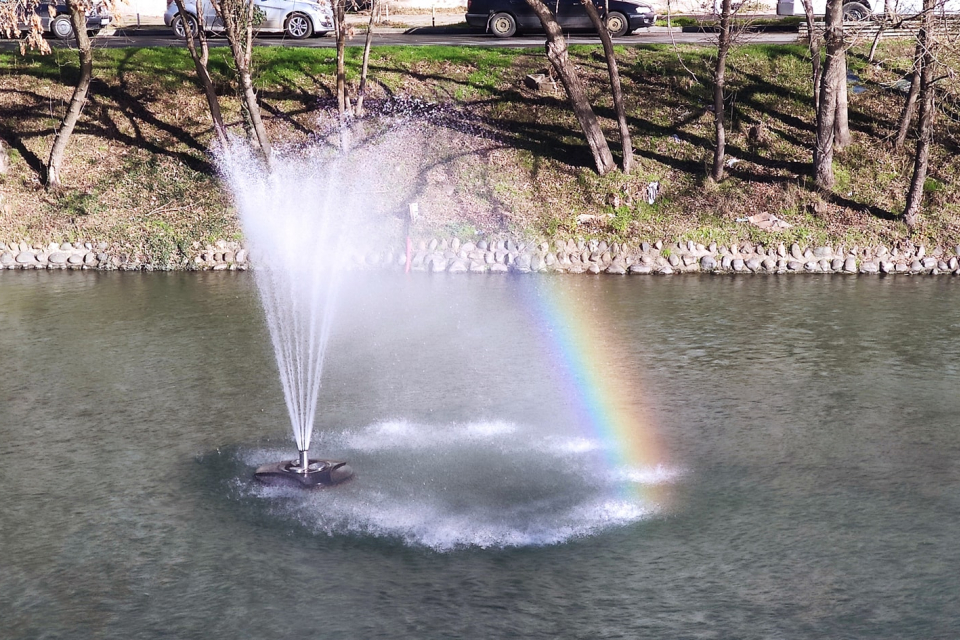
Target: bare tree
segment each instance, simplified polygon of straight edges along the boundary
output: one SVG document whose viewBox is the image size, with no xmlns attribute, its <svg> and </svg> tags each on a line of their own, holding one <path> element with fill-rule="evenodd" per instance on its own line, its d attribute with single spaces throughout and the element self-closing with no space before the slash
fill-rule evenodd
<svg viewBox="0 0 960 640">
<path fill-rule="evenodd" d="M 877 30 L 871 45 L 868 56 L 868 62 L 873 63 L 879 43 L 885 31 L 889 28 L 895 29 L 900 27 L 903 21 L 897 16 L 897 4 L 896 0 L 884 0 L 884 12 L 877 24 Z"/>
<path fill-rule="evenodd" d="M 846 53 L 847 49 L 844 44 L 836 61 L 838 68 L 836 75 L 837 80 L 836 93 L 837 100 L 834 127 L 835 131 L 834 138 L 834 150 L 840 150 L 852 143 L 852 136 L 849 125 L 848 91 Z"/>
<path fill-rule="evenodd" d="M 840 65 L 840 58 L 845 55 L 842 10 L 842 0 L 827 0 L 825 19 L 825 41 L 826 55 L 818 89 L 819 97 L 816 121 L 816 139 L 813 157 L 814 165 L 815 183 L 822 189 L 832 189 L 834 182 L 833 158 L 838 98 L 837 94 L 841 89 L 845 90 L 845 77 L 840 75 L 845 65 Z"/>
<path fill-rule="evenodd" d="M 917 99 L 920 92 L 921 69 L 923 65 L 924 48 L 919 38 L 918 38 L 914 53 L 911 82 L 907 97 L 900 115 L 898 131 L 894 144 L 894 148 L 898 150 L 902 149 L 905 143 L 908 132 L 916 110 Z"/>
<path fill-rule="evenodd" d="M 622 165 L 624 173 L 629 173 L 632 168 L 633 160 L 633 149 L 624 106 L 622 89 L 617 62 L 611 36 L 604 21 L 597 10 L 593 0 L 581 0 L 602 42 L 610 80 L 612 97 L 617 117 L 622 148 Z"/>
<path fill-rule="evenodd" d="M 349 98 L 346 93 L 345 70 L 345 43 L 347 32 L 345 20 L 345 0 L 331 0 L 336 40 L 336 92 L 338 104 L 338 112 L 341 119 L 345 118 L 350 110 Z"/>
<path fill-rule="evenodd" d="M 271 145 L 262 120 L 259 106 L 253 85 L 252 70 L 253 31 L 259 17 L 253 0 L 211 0 L 216 11 L 224 26 L 224 32 L 230 47 L 239 84 L 241 103 L 250 128 L 251 138 L 258 146 L 268 170 L 272 170 L 273 162 Z"/>
<path fill-rule="evenodd" d="M 721 5 L 717 55 L 714 72 L 714 118 L 716 141 L 713 164 L 711 174 L 712 179 L 719 182 L 723 178 L 724 170 L 725 142 L 725 127 L 724 123 L 725 111 L 724 97 L 726 62 L 732 41 L 731 24 L 733 11 L 732 6 L 732 0 L 721 0 Z"/>
<path fill-rule="evenodd" d="M 92 7 L 92 0 L 66 0 L 66 5 L 70 13 L 70 19 L 76 41 L 80 65 L 80 73 L 66 112 L 54 139 L 47 165 L 46 187 L 49 191 L 61 188 L 61 168 L 66 148 L 86 101 L 92 76 L 93 58 L 91 40 L 87 32 L 86 14 Z"/>
<path fill-rule="evenodd" d="M 204 9 L 203 0 L 197 0 L 196 7 L 197 21 L 190 19 L 183 0 L 174 0 L 177 6 L 181 22 L 183 26 L 186 45 L 195 66 L 198 80 L 204 92 L 210 112 L 214 130 L 219 143 L 223 146 L 226 141 L 226 133 L 219 102 L 208 68 L 209 50 L 204 21 Z"/>
<path fill-rule="evenodd" d="M 808 44 L 811 56 L 812 68 L 812 82 L 814 98 L 814 107 L 816 112 L 819 112 L 819 90 L 822 68 L 821 52 L 822 38 L 821 34 L 815 29 L 815 20 L 813 6 L 813 0 L 802 0 L 803 6 L 805 13 L 805 18 L 809 40 Z"/>
<path fill-rule="evenodd" d="M 586 138 L 595 162 L 596 169 L 600 175 L 606 174 L 616 166 L 598 120 L 588 100 L 584 86 L 569 56 L 567 45 L 561 29 L 554 15 L 542 0 L 525 0 L 538 16 L 547 36 L 546 51 L 547 57 L 558 74 L 571 102 L 572 107 Z"/>
<path fill-rule="evenodd" d="M 935 73 L 935 22 L 934 13 L 936 6 L 936 0 L 923 0 L 922 24 L 918 34 L 918 46 L 921 50 L 919 72 L 920 79 L 919 96 L 920 107 L 918 129 L 918 138 L 914 161 L 914 170 L 903 214 L 904 222 L 911 231 L 918 223 L 929 165 L 929 159 L 935 116 L 935 97 L 934 93 Z"/>
<path fill-rule="evenodd" d="M 363 105 L 365 96 L 369 61 L 369 56 L 372 43 L 373 30 L 374 20 L 377 8 L 377 4 L 376 0 L 371 0 L 369 21 L 367 28 L 362 59 L 361 73 L 358 90 L 355 108 L 355 114 L 359 117 L 364 116 Z"/>
<path fill-rule="evenodd" d="M 80 73 L 65 114 L 56 132 L 47 165 L 45 185 L 49 191 L 61 188 L 61 169 L 67 145 L 86 101 L 92 76 L 92 45 L 87 31 L 86 14 L 92 7 L 91 0 L 66 0 L 71 23 L 76 38 L 80 68 Z M 15 0 L 0 3 L 0 34 L 10 38 L 19 38 L 21 55 L 29 49 L 50 54 L 50 46 L 43 37 L 40 18 L 37 12 L 39 4 L 38 0 Z M 51 4 L 49 8 L 51 19 L 54 15 L 55 8 Z M 21 36 L 21 25 L 26 25 L 26 32 Z"/>
<path fill-rule="evenodd" d="M 61 170 L 67 146 L 87 99 L 92 76 L 93 58 L 91 39 L 87 31 L 87 15 L 93 8 L 93 0 L 65 0 L 77 45 L 80 71 L 67 109 L 56 131 L 47 164 L 45 185 L 48 190 L 56 190 L 62 187 Z M 36 11 L 39 4 L 36 0 L 14 0 L 0 3 L 0 33 L 8 37 L 19 37 L 21 54 L 29 48 L 48 54 L 51 50 L 43 37 L 40 18 Z M 20 24 L 27 25 L 26 33 L 21 37 Z M 49 9 L 53 18 L 55 9 L 51 4 Z"/>
</svg>

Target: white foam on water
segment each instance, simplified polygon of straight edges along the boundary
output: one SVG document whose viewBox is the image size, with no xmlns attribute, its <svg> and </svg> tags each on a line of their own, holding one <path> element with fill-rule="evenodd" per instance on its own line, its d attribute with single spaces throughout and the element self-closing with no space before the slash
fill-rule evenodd
<svg viewBox="0 0 960 640">
<path fill-rule="evenodd" d="M 371 536 L 444 552 L 464 548 L 497 548 L 554 545 L 634 523 L 657 515 L 659 507 L 628 489 L 634 482 L 675 482 L 682 474 L 666 467 L 612 473 L 605 465 L 602 447 L 595 441 L 580 437 L 545 436 L 532 429 L 502 421 L 484 421 L 466 424 L 428 425 L 396 420 L 327 435 L 323 455 L 349 460 L 357 475 L 353 480 L 335 488 L 308 491 L 252 485 L 249 494 L 268 501 L 277 517 L 295 520 L 316 534 Z M 277 449 L 244 450 L 241 457 L 248 467 L 292 457 L 291 452 Z"/>
<path fill-rule="evenodd" d="M 503 437 L 515 432 L 517 426 L 501 421 L 480 422 L 428 428 L 404 421 L 387 421 L 370 426 L 358 431 L 347 431 L 326 442 L 335 446 L 342 444 L 359 451 L 376 451 L 384 449 L 430 449 L 447 447 L 456 442 L 471 441 L 480 441 L 501 442 Z"/>
<path fill-rule="evenodd" d="M 599 450 L 602 447 L 598 441 L 585 438 L 565 438 L 555 442 L 556 450 L 563 453 L 574 454 L 581 454 Z"/>
<path fill-rule="evenodd" d="M 617 472 L 617 477 L 633 483 L 645 485 L 655 485 L 672 484 L 677 482 L 686 474 L 683 469 L 667 467 L 662 465 L 658 465 L 654 467 L 624 469 Z"/>
</svg>

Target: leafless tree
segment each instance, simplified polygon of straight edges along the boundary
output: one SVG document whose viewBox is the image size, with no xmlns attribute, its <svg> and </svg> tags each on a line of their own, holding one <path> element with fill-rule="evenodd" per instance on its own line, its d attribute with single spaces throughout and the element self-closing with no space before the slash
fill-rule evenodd
<svg viewBox="0 0 960 640">
<path fill-rule="evenodd" d="M 903 216 L 905 224 L 912 230 L 916 225 L 919 219 L 929 165 L 929 158 L 936 112 L 934 88 L 936 59 L 935 55 L 936 39 L 934 32 L 936 0 L 923 0 L 922 24 L 918 34 L 919 65 L 914 66 L 919 75 L 919 107 L 918 138 L 914 160 L 914 170 L 907 196 Z"/>
<path fill-rule="evenodd" d="M 80 65 L 80 74 L 65 115 L 57 131 L 47 164 L 46 187 L 49 190 L 59 189 L 62 185 L 61 180 L 61 167 L 68 142 L 86 101 L 92 76 L 93 58 L 91 39 L 87 33 L 86 14 L 92 7 L 92 0 L 66 0 L 76 41 Z"/>
<path fill-rule="evenodd" d="M 852 143 L 852 134 L 849 126 L 848 85 L 847 79 L 848 75 L 846 57 L 847 48 L 844 43 L 842 50 L 837 56 L 836 63 L 838 68 L 835 77 L 837 83 L 836 90 L 836 105 L 834 127 L 834 140 L 833 145 L 835 150 L 841 150 Z"/>
<path fill-rule="evenodd" d="M 915 49 L 913 60 L 911 83 L 899 120 L 898 132 L 894 144 L 894 148 L 898 150 L 902 149 L 905 143 L 908 132 L 916 110 L 917 99 L 920 92 L 921 69 L 923 61 L 924 49 L 920 40 L 918 37 Z"/>
<path fill-rule="evenodd" d="M 260 149 L 264 161 L 268 170 L 272 170 L 273 162 L 271 144 L 263 123 L 257 98 L 253 85 L 252 70 L 253 32 L 259 17 L 253 0 L 211 0 L 216 12 L 223 24 L 224 32 L 230 47 L 239 85 L 242 108 L 250 129 L 251 139 Z"/>
<path fill-rule="evenodd" d="M 223 146 L 226 141 L 226 133 L 219 102 L 208 67 L 209 50 L 204 21 L 204 7 L 203 0 L 197 0 L 196 5 L 197 22 L 189 19 L 183 0 L 175 0 L 184 30 L 186 46 L 194 63 L 198 80 L 205 95 L 210 112 L 214 130 L 219 143 Z"/>
<path fill-rule="evenodd" d="M 834 181 L 833 160 L 838 104 L 838 91 L 846 91 L 844 70 L 846 65 L 841 63 L 841 58 L 845 56 L 842 10 L 842 0 L 827 0 L 825 18 L 825 42 L 826 54 L 819 85 L 816 89 L 819 93 L 816 121 L 816 139 L 814 151 L 814 168 L 815 182 L 819 188 L 827 190 L 833 187 Z"/>
<path fill-rule="evenodd" d="M 363 106 L 366 90 L 367 78 L 369 62 L 369 56 L 372 43 L 374 20 L 376 14 L 378 2 L 371 0 L 370 13 L 365 40 L 362 61 L 361 73 L 358 90 L 355 108 L 355 114 L 359 117 L 364 116 Z"/>
<path fill-rule="evenodd" d="M 538 16 L 547 36 L 546 51 L 547 57 L 559 76 L 570 99 L 571 105 L 586 138 L 595 162 L 596 169 L 600 175 L 606 174 L 616 166 L 598 120 L 588 100 L 585 88 L 574 65 L 570 59 L 566 41 L 554 15 L 542 0 L 525 0 Z"/>
<path fill-rule="evenodd" d="M 345 73 L 345 43 L 348 29 L 345 20 L 345 0 L 331 0 L 336 42 L 336 92 L 338 104 L 338 112 L 341 119 L 345 118 L 351 110 L 346 90 Z"/>
<path fill-rule="evenodd" d="M 872 41 L 868 56 L 868 62 L 873 63 L 879 43 L 884 33 L 888 29 L 895 29 L 900 27 L 903 22 L 898 15 L 897 4 L 896 0 L 884 0 L 884 13 L 877 22 L 877 30 Z"/>
<path fill-rule="evenodd" d="M 87 13 L 93 9 L 93 0 L 65 0 L 76 42 L 80 67 L 80 72 L 66 111 L 56 131 L 47 164 L 45 185 L 48 190 L 56 190 L 62 187 L 61 172 L 67 146 L 87 99 L 92 76 L 93 56 L 91 39 L 87 30 Z M 50 53 L 50 46 L 43 38 L 40 19 L 36 12 L 38 4 L 35 0 L 15 0 L 0 3 L 0 32 L 9 37 L 20 37 L 20 24 L 27 24 L 27 31 L 20 39 L 20 47 L 22 54 L 28 49 L 34 49 L 44 53 Z"/>
<path fill-rule="evenodd" d="M 819 90 L 822 67 L 821 52 L 822 40 L 822 36 L 819 31 L 815 29 L 815 19 L 812 0 L 802 0 L 805 16 L 809 41 L 808 45 L 811 56 L 812 68 L 812 81 L 815 111 L 819 114 Z"/>
<path fill-rule="evenodd" d="M 584 7 L 601 40 L 610 80 L 612 97 L 618 123 L 623 155 L 622 162 L 623 171 L 627 173 L 631 172 L 633 161 L 633 147 L 627 122 L 619 71 L 611 36 L 604 21 L 601 17 L 593 0 L 580 0 Z M 605 15 L 610 13 L 607 8 Z"/>
<path fill-rule="evenodd" d="M 725 103 L 724 98 L 726 62 L 732 43 L 731 25 L 734 11 L 731 0 L 721 0 L 717 55 L 714 71 L 714 118 L 716 142 L 711 176 L 713 180 L 718 182 L 723 179 L 724 171 L 725 143 Z"/>
</svg>

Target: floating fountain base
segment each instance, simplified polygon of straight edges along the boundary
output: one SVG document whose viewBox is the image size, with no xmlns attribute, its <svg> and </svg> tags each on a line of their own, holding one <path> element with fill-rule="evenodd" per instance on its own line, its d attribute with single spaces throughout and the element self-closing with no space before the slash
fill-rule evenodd
<svg viewBox="0 0 960 640">
<path fill-rule="evenodd" d="M 281 462 L 260 466 L 254 473 L 255 479 L 264 484 L 272 486 L 289 486 L 307 488 L 312 488 L 339 484 L 353 477 L 353 470 L 345 461 L 310 459 L 308 463 L 306 473 L 304 473 L 300 460 Z"/>
</svg>

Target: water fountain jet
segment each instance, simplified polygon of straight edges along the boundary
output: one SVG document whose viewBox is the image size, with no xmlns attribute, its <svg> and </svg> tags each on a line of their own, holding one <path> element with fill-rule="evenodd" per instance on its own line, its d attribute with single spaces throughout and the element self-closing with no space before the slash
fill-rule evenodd
<svg viewBox="0 0 960 640">
<path fill-rule="evenodd" d="M 349 195 L 353 190 L 342 183 L 344 171 L 340 157 L 323 163 L 297 154 L 278 153 L 274 172 L 267 172 L 242 142 L 235 142 L 229 151 L 219 157 L 221 170 L 229 185 L 256 265 L 254 273 L 276 357 L 283 391 L 299 458 L 264 465 L 255 470 L 255 479 L 266 484 L 311 487 L 336 485 L 350 478 L 354 473 L 344 460 L 311 459 L 309 455 L 324 362 L 348 241 L 344 236 L 355 223 L 357 204 Z"/>
</svg>

